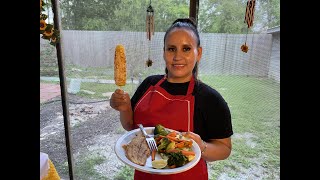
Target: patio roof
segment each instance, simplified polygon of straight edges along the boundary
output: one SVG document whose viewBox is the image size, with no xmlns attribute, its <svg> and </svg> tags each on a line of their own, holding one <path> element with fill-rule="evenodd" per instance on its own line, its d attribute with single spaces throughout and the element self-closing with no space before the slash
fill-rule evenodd
<svg viewBox="0 0 320 180">
<path fill-rule="evenodd" d="M 280 26 L 275 26 L 277 27 L 274 27 L 267 29 L 267 33 L 270 34 L 275 33 L 279 33 L 280 31 Z"/>
</svg>

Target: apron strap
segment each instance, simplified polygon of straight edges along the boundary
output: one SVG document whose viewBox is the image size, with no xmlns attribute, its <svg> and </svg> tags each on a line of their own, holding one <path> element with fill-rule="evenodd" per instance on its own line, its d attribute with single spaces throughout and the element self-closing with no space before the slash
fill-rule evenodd
<svg viewBox="0 0 320 180">
<path fill-rule="evenodd" d="M 161 83 L 165 80 L 166 80 L 166 75 L 164 75 L 164 77 L 158 81 L 154 87 L 156 87 L 160 86 Z"/>
<path fill-rule="evenodd" d="M 192 94 L 192 93 L 194 89 L 195 79 L 193 74 L 192 77 L 188 86 L 187 94 L 185 95 L 189 95 Z M 163 78 L 157 82 L 157 84 L 153 87 L 157 87 L 160 86 L 160 85 L 163 81 L 167 79 L 167 75 L 165 74 Z"/>
<path fill-rule="evenodd" d="M 185 95 L 189 95 L 192 94 L 192 93 L 194 89 L 195 79 L 193 74 L 189 84 L 187 94 Z"/>
</svg>

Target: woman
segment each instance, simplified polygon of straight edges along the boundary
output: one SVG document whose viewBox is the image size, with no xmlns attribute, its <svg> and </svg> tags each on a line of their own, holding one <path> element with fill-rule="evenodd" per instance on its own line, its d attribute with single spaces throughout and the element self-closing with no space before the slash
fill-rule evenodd
<svg viewBox="0 0 320 180">
<path fill-rule="evenodd" d="M 227 104 L 221 95 L 214 89 L 197 79 L 198 65 L 202 55 L 202 48 L 200 45 L 200 38 L 195 24 L 192 19 L 187 18 L 185 19 L 177 19 L 166 32 L 164 38 L 164 51 L 163 56 L 166 63 L 165 75 L 154 75 L 146 78 L 137 89 L 131 100 L 128 94 L 118 89 L 112 95 L 110 101 L 111 107 L 120 112 L 120 117 L 123 128 L 129 131 L 136 128 L 139 123 L 147 127 L 151 127 L 160 124 L 168 128 L 183 132 L 197 143 L 201 150 L 201 158 L 197 165 L 190 169 L 181 173 L 169 175 L 158 175 L 145 173 L 135 170 L 134 179 L 175 179 L 182 178 L 190 180 L 208 180 L 208 174 L 206 161 L 222 160 L 228 158 L 231 152 L 231 135 L 233 134 L 230 111 Z"/>
</svg>

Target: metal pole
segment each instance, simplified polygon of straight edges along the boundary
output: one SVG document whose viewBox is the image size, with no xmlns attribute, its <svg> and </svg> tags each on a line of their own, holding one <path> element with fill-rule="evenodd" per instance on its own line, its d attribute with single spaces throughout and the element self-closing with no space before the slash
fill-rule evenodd
<svg viewBox="0 0 320 180">
<path fill-rule="evenodd" d="M 61 35 L 60 21 L 59 6 L 59 1 L 53 0 L 51 0 L 53 13 L 54 27 L 54 29 L 59 31 L 60 35 L 60 39 L 56 44 L 56 48 L 58 64 L 60 82 L 61 96 L 63 112 L 64 121 L 65 137 L 67 154 L 68 162 L 69 174 L 70 180 L 74 180 L 74 175 L 73 166 L 74 168 L 73 159 L 72 148 L 70 130 L 70 122 L 68 104 L 67 90 L 65 73 L 64 68 L 64 61 L 62 55 L 62 46 L 61 48 L 63 38 Z"/>
</svg>

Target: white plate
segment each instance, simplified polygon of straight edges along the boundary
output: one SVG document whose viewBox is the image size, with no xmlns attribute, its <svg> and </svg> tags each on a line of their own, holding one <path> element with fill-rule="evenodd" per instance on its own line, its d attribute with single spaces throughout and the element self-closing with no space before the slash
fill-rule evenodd
<svg viewBox="0 0 320 180">
<path fill-rule="evenodd" d="M 125 151 L 122 146 L 127 144 L 135 137 L 137 133 L 141 133 L 140 129 L 139 128 L 128 132 L 119 138 L 116 143 L 114 149 L 117 156 L 121 161 L 137 170 L 142 171 L 147 173 L 158 174 L 174 174 L 183 172 L 188 170 L 195 166 L 199 161 L 201 157 L 201 153 L 200 149 L 198 145 L 195 141 L 191 140 L 193 141 L 192 149 L 195 153 L 195 158 L 190 162 L 180 167 L 175 168 L 171 169 L 156 169 L 152 167 L 151 160 L 151 156 L 149 156 L 146 162 L 146 165 L 144 166 L 139 165 L 132 162 L 126 157 L 125 152 Z M 145 127 L 147 134 L 153 135 L 154 127 Z M 155 157 L 155 159 L 159 159 L 161 158 L 159 154 L 157 153 Z M 174 131 L 170 129 L 166 130 L 172 131 Z"/>
</svg>

